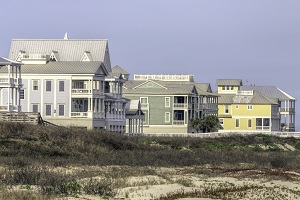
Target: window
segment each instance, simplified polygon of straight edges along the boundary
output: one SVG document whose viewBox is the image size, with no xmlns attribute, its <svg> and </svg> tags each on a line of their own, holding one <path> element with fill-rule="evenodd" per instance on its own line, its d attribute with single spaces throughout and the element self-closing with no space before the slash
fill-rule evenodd
<svg viewBox="0 0 300 200">
<path fill-rule="evenodd" d="M 166 123 L 170 122 L 170 112 L 165 112 L 165 121 Z"/>
<path fill-rule="evenodd" d="M 46 91 L 51 91 L 51 81 L 46 81 Z"/>
<path fill-rule="evenodd" d="M 235 127 L 238 128 L 240 124 L 240 123 L 239 119 L 236 119 Z"/>
<path fill-rule="evenodd" d="M 234 90 L 234 88 L 235 87 L 231 86 L 231 90 Z"/>
<path fill-rule="evenodd" d="M 59 81 L 59 90 L 60 92 L 64 91 L 64 83 L 66 82 L 62 81 Z"/>
<path fill-rule="evenodd" d="M 236 105 L 236 109 L 240 108 L 239 107 L 239 105 Z"/>
<path fill-rule="evenodd" d="M 226 86 L 226 90 L 230 90 L 230 86 Z"/>
<path fill-rule="evenodd" d="M 165 107 L 170 107 L 170 97 L 165 97 Z"/>
<path fill-rule="evenodd" d="M 222 118 L 219 119 L 220 125 L 224 125 L 224 119 Z"/>
<path fill-rule="evenodd" d="M 64 116 L 64 105 L 59 105 L 59 116 Z"/>
<path fill-rule="evenodd" d="M 141 104 L 147 104 L 148 102 L 148 98 L 146 97 L 141 97 L 140 100 Z"/>
<path fill-rule="evenodd" d="M 265 118 L 264 120 L 263 118 L 263 126 L 270 126 L 270 119 L 269 118 Z"/>
<path fill-rule="evenodd" d="M 222 86 L 222 90 L 225 90 L 225 86 Z"/>
<path fill-rule="evenodd" d="M 25 89 L 20 89 L 19 91 L 19 95 L 20 99 L 25 99 L 24 90 Z"/>
<path fill-rule="evenodd" d="M 252 126 L 252 120 L 250 119 L 248 119 L 248 128 L 251 128 Z"/>
<path fill-rule="evenodd" d="M 252 105 L 248 105 L 247 109 L 248 107 L 248 110 L 252 110 L 253 108 L 253 106 Z"/>
<path fill-rule="evenodd" d="M 262 126 L 262 118 L 257 118 L 256 121 L 256 126 Z"/>
<path fill-rule="evenodd" d="M 32 104 L 32 112 L 36 112 L 35 113 L 39 112 L 38 105 L 39 104 Z"/>
<path fill-rule="evenodd" d="M 228 114 L 229 112 L 229 105 L 225 105 L 225 113 Z"/>
<path fill-rule="evenodd" d="M 31 88 L 34 90 L 38 90 L 39 86 L 39 81 L 37 80 L 33 80 L 32 83 L 33 87 Z"/>
<path fill-rule="evenodd" d="M 46 105 L 46 116 L 51 116 L 51 105 Z"/>
</svg>

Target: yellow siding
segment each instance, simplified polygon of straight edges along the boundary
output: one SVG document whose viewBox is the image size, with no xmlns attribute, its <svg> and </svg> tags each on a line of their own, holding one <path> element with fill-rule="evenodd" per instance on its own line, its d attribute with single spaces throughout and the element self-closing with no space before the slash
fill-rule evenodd
<svg viewBox="0 0 300 200">
<path fill-rule="evenodd" d="M 252 105 L 252 109 L 248 109 L 248 105 L 246 104 L 231 104 L 233 105 L 228 105 L 228 107 L 229 113 L 225 113 L 225 105 L 220 105 L 218 106 L 219 110 L 219 118 L 223 120 L 223 125 L 224 130 L 241 130 L 245 131 L 256 130 L 256 118 L 272 118 L 271 115 L 271 105 Z M 239 119 L 239 125 L 237 128 L 236 125 L 236 119 Z M 248 120 L 251 120 L 251 127 L 248 127 Z"/>
</svg>

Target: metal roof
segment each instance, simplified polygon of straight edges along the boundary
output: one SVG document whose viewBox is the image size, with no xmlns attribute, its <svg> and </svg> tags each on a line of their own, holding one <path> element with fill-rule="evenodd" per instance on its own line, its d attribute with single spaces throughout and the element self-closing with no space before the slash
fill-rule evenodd
<svg viewBox="0 0 300 200">
<path fill-rule="evenodd" d="M 289 95 L 281 90 L 275 86 L 243 86 L 239 89 L 244 90 L 254 90 L 258 91 L 265 96 L 269 98 L 277 98 L 281 101 L 287 101 L 293 99 L 291 100 L 296 100 L 295 98 Z"/>
<path fill-rule="evenodd" d="M 263 95 L 257 91 L 253 91 L 253 95 L 245 95 L 227 94 L 220 94 L 220 97 L 218 101 L 219 104 L 278 104 L 278 99 L 272 99 L 267 97 Z"/>
<path fill-rule="evenodd" d="M 22 65 L 22 63 L 13 61 L 9 59 L 2 57 L 0 57 L 0 66 L 11 65 Z"/>
<path fill-rule="evenodd" d="M 9 56 L 10 60 L 15 60 L 21 51 L 30 54 L 45 54 L 50 55 L 54 51 L 58 53 L 60 61 L 80 61 L 86 51 L 90 52 L 93 61 L 99 61 L 103 62 L 106 67 L 108 71 L 111 71 L 110 60 L 108 49 L 108 39 L 88 40 L 84 40 L 62 39 L 53 40 L 47 39 L 13 39 L 11 45 Z"/>
<path fill-rule="evenodd" d="M 217 79 L 216 84 L 218 86 L 242 86 L 243 84 L 242 85 L 242 80 L 240 79 Z"/>
<path fill-rule="evenodd" d="M 105 75 L 108 73 L 102 62 L 98 61 L 85 62 L 75 61 L 51 61 L 46 64 L 34 64 L 36 65 L 31 64 L 23 65 L 22 68 L 22 74 L 101 74 Z M 8 69 L 4 68 L 0 68 L 0 73 L 6 73 Z"/>
<path fill-rule="evenodd" d="M 185 94 L 183 95 L 194 94 L 198 92 L 193 84 L 167 84 L 167 81 L 158 81 L 154 80 L 142 81 L 129 80 L 124 83 L 123 95 L 124 94 L 164 94 L 168 95 L 177 94 Z M 157 88 L 153 88 L 137 87 L 147 82 L 152 82 L 156 83 Z"/>
<path fill-rule="evenodd" d="M 204 95 L 219 96 L 218 94 L 212 93 L 205 91 L 201 90 L 204 88 L 207 89 L 207 84 L 200 84 L 192 82 L 181 81 L 168 81 L 150 80 L 144 81 L 146 80 L 129 80 L 124 83 L 124 88 L 123 93 L 126 94 L 167 94 L 165 95 L 172 94 L 194 94 L 196 93 L 200 95 Z M 150 82 L 155 83 L 155 88 L 150 88 L 152 87 L 146 88 L 141 86 L 149 82 Z"/>
<path fill-rule="evenodd" d="M 117 64 L 116 66 L 112 68 L 112 73 L 114 74 L 119 73 L 117 74 L 129 75 L 129 73 L 119 66 Z"/>
</svg>

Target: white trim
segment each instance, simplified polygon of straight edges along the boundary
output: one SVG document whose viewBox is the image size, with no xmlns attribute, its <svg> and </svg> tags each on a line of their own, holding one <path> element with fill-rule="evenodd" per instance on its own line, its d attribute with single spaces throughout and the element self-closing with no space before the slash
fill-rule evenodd
<svg viewBox="0 0 300 200">
<path fill-rule="evenodd" d="M 150 82 L 165 89 L 167 89 L 167 88 L 159 84 L 154 81 L 150 80 L 148 80 L 132 88 L 133 89 L 135 89 Z"/>
</svg>

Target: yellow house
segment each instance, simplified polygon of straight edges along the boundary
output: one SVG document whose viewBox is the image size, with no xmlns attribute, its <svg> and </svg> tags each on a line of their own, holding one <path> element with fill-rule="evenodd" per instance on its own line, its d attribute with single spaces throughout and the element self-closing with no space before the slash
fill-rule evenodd
<svg viewBox="0 0 300 200">
<path fill-rule="evenodd" d="M 260 131 L 280 131 L 280 123 L 279 104 L 278 99 L 272 99 L 267 97 L 263 95 L 259 92 L 254 90 L 239 90 L 242 85 L 242 81 L 237 79 L 235 80 L 224 80 L 217 80 L 218 90 L 219 96 L 218 114 L 220 122 L 223 127 L 223 131 Z"/>
</svg>

